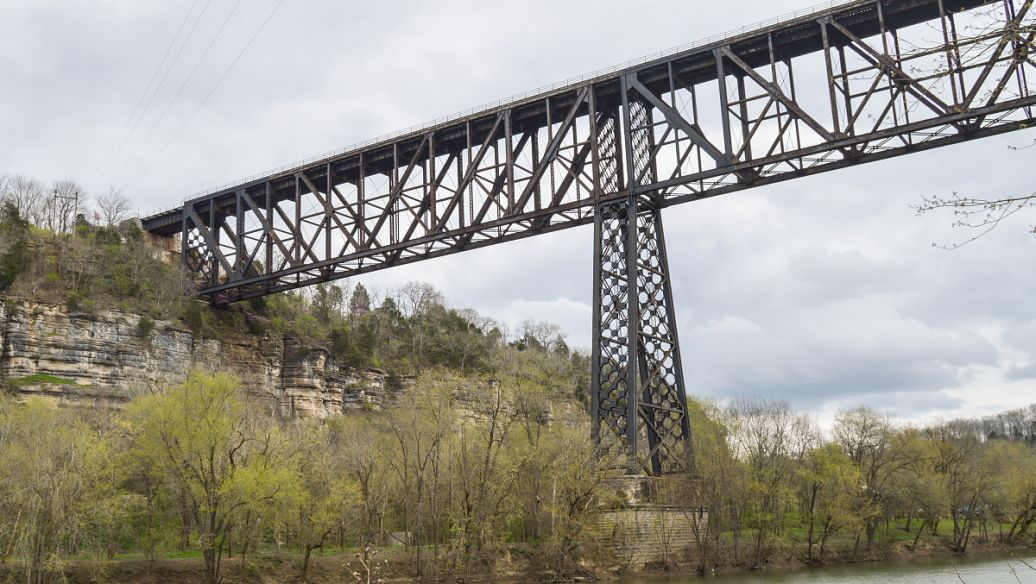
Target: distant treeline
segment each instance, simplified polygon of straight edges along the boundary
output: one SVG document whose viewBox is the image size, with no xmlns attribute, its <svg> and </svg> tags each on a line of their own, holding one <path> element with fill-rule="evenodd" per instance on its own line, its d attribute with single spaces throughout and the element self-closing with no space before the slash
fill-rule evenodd
<svg viewBox="0 0 1036 584">
<path fill-rule="evenodd" d="M 977 419 L 965 419 L 955 420 L 945 425 L 961 435 L 972 435 L 975 439 L 986 440 L 1010 440 L 1036 446 L 1036 403 L 1025 407 Z"/>
<path fill-rule="evenodd" d="M 973 541 L 1036 545 L 1036 451 L 1023 433 L 1005 432 L 1013 441 L 986 429 L 1003 430 L 1004 424 L 989 424 L 1000 417 L 971 421 L 961 420 L 926 428 L 901 427 L 868 407 L 839 412 L 832 435 L 826 438 L 808 417 L 790 410 L 784 402 L 742 398 L 723 409 L 707 406 L 697 414 L 695 449 L 701 488 L 696 495 L 710 510 L 709 528 L 701 534 L 698 560 L 704 569 L 710 562 L 727 562 L 758 567 L 776 558 L 800 557 L 808 563 L 824 561 L 827 556 L 868 555 L 897 547 L 913 551 L 920 546 L 935 545 L 964 553 Z M 1004 415 L 1003 420 L 1018 420 L 1020 412 L 1033 412 L 1031 407 Z"/>
</svg>

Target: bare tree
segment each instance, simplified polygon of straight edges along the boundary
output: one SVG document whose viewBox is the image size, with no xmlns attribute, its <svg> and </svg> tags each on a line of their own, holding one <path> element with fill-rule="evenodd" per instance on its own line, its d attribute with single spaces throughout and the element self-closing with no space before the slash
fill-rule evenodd
<svg viewBox="0 0 1036 584">
<path fill-rule="evenodd" d="M 444 306 L 443 296 L 429 284 L 418 282 L 410 282 L 396 290 L 397 303 L 402 314 L 407 318 L 425 315 L 435 306 Z"/>
<path fill-rule="evenodd" d="M 54 182 L 52 188 L 47 208 L 44 214 L 46 219 L 46 227 L 55 231 L 68 232 L 74 230 L 76 218 L 86 198 L 85 191 L 79 184 L 74 181 L 66 179 Z"/>
<path fill-rule="evenodd" d="M 521 337 L 527 345 L 549 351 L 553 348 L 557 340 L 561 340 L 565 336 L 558 325 L 544 321 L 534 321 L 530 319 L 526 319 L 519 324 Z"/>
<path fill-rule="evenodd" d="M 942 86 L 957 77 L 963 85 L 967 71 L 982 68 L 988 61 L 991 48 L 989 44 L 1002 36 L 1005 44 L 1009 38 L 1016 51 L 1010 66 L 1024 67 L 1029 59 L 1031 39 L 1026 40 L 1033 28 L 1031 17 L 1025 19 L 1020 15 L 1005 22 L 1003 8 L 991 5 L 985 9 L 977 11 L 966 20 L 958 23 L 959 38 L 954 42 L 958 63 L 950 67 L 950 62 L 937 68 L 932 78 Z M 954 192 L 950 195 L 924 196 L 920 202 L 912 206 L 918 215 L 934 212 L 951 212 L 953 216 L 953 227 L 966 230 L 969 234 L 962 240 L 952 244 L 931 244 L 944 249 L 957 249 L 980 238 L 995 229 L 1002 221 L 1023 210 L 1036 207 L 1036 192 L 1022 192 L 992 196 L 964 194 Z M 971 89 L 970 101 L 991 103 L 1006 97 L 1020 97 L 1021 84 L 1016 92 L 1006 84 L 1009 67 L 1000 83 L 978 81 Z M 1008 146 L 1008 150 L 1019 151 L 1036 147 L 1036 139 L 1024 146 Z M 1025 74 L 1019 67 L 1013 75 L 1021 76 Z M 1030 231 L 1036 235 L 1036 225 L 1030 225 Z"/>
<path fill-rule="evenodd" d="M 955 249 L 972 242 L 992 231 L 1004 220 L 1025 209 L 1036 207 L 1036 192 L 998 198 L 986 198 L 961 195 L 955 192 L 951 197 L 923 197 L 921 203 L 913 207 L 918 215 L 940 210 L 950 210 L 954 217 L 953 227 L 967 229 L 971 235 L 962 241 L 948 245 L 933 244 L 933 246 L 949 249 Z M 1032 233 L 1036 234 L 1036 225 L 1030 227 Z"/>
<path fill-rule="evenodd" d="M 126 217 L 132 206 L 130 199 L 123 194 L 122 191 L 114 187 L 109 187 L 109 189 L 95 198 L 96 203 L 100 210 L 105 224 L 110 227 L 117 224 Z"/>
<path fill-rule="evenodd" d="M 42 221 L 42 216 L 46 202 L 46 190 L 43 184 L 35 179 L 21 175 L 6 176 L 6 184 L 3 193 L 3 198 L 13 203 L 18 210 L 21 217 L 36 225 L 40 225 Z"/>
</svg>

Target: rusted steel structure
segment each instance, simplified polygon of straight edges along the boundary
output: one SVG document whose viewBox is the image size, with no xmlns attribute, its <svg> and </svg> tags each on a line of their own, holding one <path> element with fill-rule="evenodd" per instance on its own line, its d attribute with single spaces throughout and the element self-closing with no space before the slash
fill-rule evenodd
<svg viewBox="0 0 1036 584">
<path fill-rule="evenodd" d="M 860 0 L 840 4 L 387 139 L 188 200 L 183 207 L 144 219 L 145 229 L 155 234 L 180 237 L 182 262 L 203 293 L 221 302 L 241 300 L 593 222 L 596 242 L 592 403 L 595 437 L 603 455 L 629 471 L 658 475 L 686 470 L 691 461 L 690 432 L 660 211 L 667 206 L 1028 127 L 1033 121 L 1036 29 L 1030 0 Z"/>
</svg>

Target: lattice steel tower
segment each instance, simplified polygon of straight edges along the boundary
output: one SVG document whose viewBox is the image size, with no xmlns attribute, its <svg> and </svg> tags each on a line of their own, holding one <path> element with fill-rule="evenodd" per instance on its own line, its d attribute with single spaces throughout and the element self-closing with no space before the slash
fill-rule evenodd
<svg viewBox="0 0 1036 584">
<path fill-rule="evenodd" d="M 605 460 L 630 474 L 658 475 L 691 471 L 692 454 L 686 396 L 661 215 L 656 190 L 649 187 L 657 180 L 651 157 L 654 145 L 651 109 L 639 100 L 628 100 L 627 79 L 622 80 L 627 169 L 632 169 L 625 181 L 630 195 L 622 200 L 596 206 L 594 222 L 595 255 L 594 262 L 594 340 L 592 362 L 591 403 L 593 438 Z M 614 133 L 614 123 L 607 126 Z"/>
</svg>

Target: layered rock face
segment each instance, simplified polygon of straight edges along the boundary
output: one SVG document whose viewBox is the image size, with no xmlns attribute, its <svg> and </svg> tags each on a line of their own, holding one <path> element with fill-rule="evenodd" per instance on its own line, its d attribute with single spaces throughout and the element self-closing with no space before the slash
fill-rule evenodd
<svg viewBox="0 0 1036 584">
<path fill-rule="evenodd" d="M 71 311 L 61 306 L 0 299 L 0 381 L 21 397 L 40 396 L 66 403 L 118 407 L 134 396 L 181 382 L 192 367 L 229 370 L 242 380 L 242 389 L 273 413 L 288 417 L 327 417 L 348 409 L 379 408 L 387 398 L 384 373 L 377 370 L 358 371 L 340 368 L 325 348 L 306 346 L 297 339 L 270 336 L 219 340 L 197 338 L 191 331 L 172 321 L 155 321 L 153 326 L 141 325 L 142 316 L 107 309 L 90 314 Z"/>
</svg>

